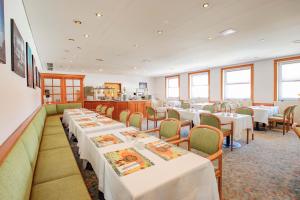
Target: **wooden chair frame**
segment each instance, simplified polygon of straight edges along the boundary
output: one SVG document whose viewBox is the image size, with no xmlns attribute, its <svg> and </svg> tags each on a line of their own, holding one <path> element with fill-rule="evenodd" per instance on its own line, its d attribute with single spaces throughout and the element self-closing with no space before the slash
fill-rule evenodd
<svg viewBox="0 0 300 200">
<path fill-rule="evenodd" d="M 291 110 L 293 106 L 287 106 L 289 107 L 285 108 L 283 118 L 280 118 L 278 119 L 270 117 L 268 120 L 269 124 L 269 128 L 270 130 L 274 127 L 273 126 L 274 121 L 277 125 L 277 123 L 282 123 L 283 125 L 283 135 L 285 135 L 286 131 L 289 131 L 290 130 L 291 122 Z"/>
<path fill-rule="evenodd" d="M 121 122 L 120 118 L 121 120 L 121 113 L 126 111 L 128 113 L 126 118 L 126 122 L 125 123 L 126 127 L 128 127 L 128 123 L 130 115 L 131 114 L 129 109 L 124 109 L 126 110 L 122 110 L 119 115 L 119 121 Z"/>
<path fill-rule="evenodd" d="M 176 121 L 178 129 L 177 127 L 177 130 L 176 135 L 172 137 L 165 139 L 166 142 L 174 141 L 175 140 L 180 139 L 180 132 L 181 124 L 179 120 L 174 118 L 168 118 L 164 120 L 163 119 L 161 123 L 169 121 Z M 147 133 L 151 133 L 152 132 L 157 133 L 159 134 L 159 138 L 161 139 L 160 130 L 161 130 L 161 126 L 158 128 L 153 129 L 149 130 L 143 132 Z"/>
<path fill-rule="evenodd" d="M 133 112 L 135 113 L 131 113 L 128 118 L 128 127 L 130 124 L 130 122 L 132 115 L 136 115 L 136 114 L 140 116 L 141 118 L 141 120 L 139 124 L 139 127 L 136 127 L 140 129 L 138 130 L 142 130 L 143 115 L 143 113 L 139 112 Z"/>
<path fill-rule="evenodd" d="M 190 130 L 192 127 L 192 121 L 190 120 L 186 120 L 183 122 L 187 122 L 185 123 L 181 123 L 181 128 L 182 127 L 187 126 L 189 126 Z M 168 108 L 167 111 L 167 115 L 170 110 L 174 112 L 178 115 L 179 119 L 177 119 L 181 122 L 181 118 L 180 114 L 177 110 Z M 190 123 L 187 123 L 188 122 Z"/>
<path fill-rule="evenodd" d="M 150 106 L 148 106 L 147 108 L 146 106 L 147 117 L 146 115 L 147 123 L 147 129 L 148 131 L 149 124 L 149 120 L 154 122 L 154 128 L 157 128 L 157 122 L 162 120 L 166 119 L 166 113 L 164 112 L 158 112 L 157 110 Z M 154 110 L 154 115 L 152 120 L 151 118 L 150 120 L 149 115 L 147 111 L 148 108 L 150 108 Z M 157 119 L 158 113 L 164 113 L 165 115 L 164 119 Z"/>
<path fill-rule="evenodd" d="M 200 125 L 201 123 L 201 115 L 203 116 L 207 115 L 205 116 L 213 117 L 218 120 L 219 125 L 220 126 L 215 128 L 219 129 L 222 133 L 221 128 L 222 126 L 229 125 L 231 126 L 230 131 L 231 132 L 226 133 L 226 132 L 224 133 L 223 131 L 223 136 L 225 137 L 229 136 L 230 138 L 230 148 L 232 152 L 233 148 L 233 134 L 234 126 L 233 121 L 228 123 L 224 123 L 222 124 L 220 120 L 220 118 L 213 114 L 209 113 L 200 113 Z"/>
<path fill-rule="evenodd" d="M 169 142 L 178 146 L 179 144 L 183 142 L 187 142 L 188 144 L 188 150 L 191 151 L 190 140 L 192 133 L 194 129 L 204 128 L 209 129 L 215 131 L 220 134 L 219 135 L 218 148 L 219 150 L 215 153 L 207 157 L 211 162 L 217 159 L 218 159 L 218 169 L 215 170 L 216 179 L 217 177 L 218 179 L 218 184 L 219 198 L 222 199 L 222 153 L 223 155 L 222 146 L 224 138 L 223 133 L 220 129 L 211 126 L 205 125 L 200 125 L 191 129 L 187 138 L 180 139 L 175 141 L 173 141 Z"/>
</svg>

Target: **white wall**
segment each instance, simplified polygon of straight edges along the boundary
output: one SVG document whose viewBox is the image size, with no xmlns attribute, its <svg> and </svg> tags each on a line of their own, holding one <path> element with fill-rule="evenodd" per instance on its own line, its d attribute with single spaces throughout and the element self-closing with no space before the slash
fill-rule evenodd
<svg viewBox="0 0 300 200">
<path fill-rule="evenodd" d="M 154 78 L 140 76 L 134 75 L 130 76 L 126 75 L 103 74 L 93 73 L 95 74 L 89 73 L 91 74 L 84 74 L 86 75 L 84 83 L 84 86 L 91 86 L 96 87 L 102 85 L 106 82 L 117 82 L 122 84 L 122 90 L 125 86 L 126 92 L 131 93 L 135 92 L 138 87 L 139 89 L 139 82 L 147 82 L 148 90 L 149 94 L 153 94 L 154 82 Z"/>
<path fill-rule="evenodd" d="M 36 60 L 37 66 L 41 66 L 40 61 L 34 43 L 33 39 L 26 16 L 23 5 L 22 0 L 4 0 L 5 18 L 5 23 L 6 57 L 6 64 L 0 64 L 0 89 L 1 93 L 0 104 L 0 120 L 1 124 L 0 129 L 0 144 L 2 144 L 30 114 L 32 114 L 36 108 L 40 105 L 40 89 L 33 89 L 27 87 L 26 78 L 23 78 L 11 71 L 11 60 L 10 19 L 13 18 L 25 42 L 27 41 L 29 43 Z"/>
</svg>

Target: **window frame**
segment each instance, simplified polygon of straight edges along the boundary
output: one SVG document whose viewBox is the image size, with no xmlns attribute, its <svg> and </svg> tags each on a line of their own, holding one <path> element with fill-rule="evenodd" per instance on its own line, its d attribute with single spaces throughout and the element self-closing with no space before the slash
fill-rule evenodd
<svg viewBox="0 0 300 200">
<path fill-rule="evenodd" d="M 300 56 L 296 56 L 292 57 L 288 57 L 274 60 L 274 101 L 298 101 L 299 98 L 281 98 L 280 95 L 280 89 L 281 75 L 279 71 L 282 65 L 283 64 L 299 62 L 300 64 Z M 296 82 L 294 81 L 287 81 L 290 82 Z M 297 82 L 300 81 L 300 80 L 296 80 Z"/>
<path fill-rule="evenodd" d="M 225 84 L 225 79 L 224 74 L 225 76 L 225 71 L 230 70 L 234 71 L 238 70 L 242 70 L 246 68 L 249 68 L 250 70 L 250 98 L 245 98 L 240 100 L 251 100 L 253 103 L 254 97 L 254 64 L 246 64 L 244 65 L 233 66 L 225 67 L 221 68 L 221 99 L 224 100 L 232 100 L 230 99 L 225 99 L 225 88 L 224 90 Z M 237 99 L 239 99 L 238 97 Z"/>
<path fill-rule="evenodd" d="M 210 70 L 208 69 L 209 70 L 204 70 L 192 72 L 188 73 L 188 95 L 189 99 L 207 99 L 202 97 L 194 98 L 190 97 L 193 95 L 191 95 L 192 89 L 192 84 L 191 86 L 192 76 L 194 75 L 206 73 L 208 74 L 208 94 L 207 101 L 210 101 Z"/>
<path fill-rule="evenodd" d="M 166 99 L 175 100 L 179 100 L 180 98 L 180 75 L 174 75 L 172 76 L 166 76 L 165 79 L 165 95 Z M 168 97 L 168 79 L 172 79 L 170 78 L 177 78 L 178 80 L 178 97 Z"/>
</svg>

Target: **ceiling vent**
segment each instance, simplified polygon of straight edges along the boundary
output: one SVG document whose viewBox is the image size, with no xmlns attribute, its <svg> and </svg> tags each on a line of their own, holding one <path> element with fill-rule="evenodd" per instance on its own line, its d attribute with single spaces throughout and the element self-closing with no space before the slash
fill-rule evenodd
<svg viewBox="0 0 300 200">
<path fill-rule="evenodd" d="M 47 63 L 47 70 L 52 71 L 53 71 L 53 63 Z"/>
</svg>

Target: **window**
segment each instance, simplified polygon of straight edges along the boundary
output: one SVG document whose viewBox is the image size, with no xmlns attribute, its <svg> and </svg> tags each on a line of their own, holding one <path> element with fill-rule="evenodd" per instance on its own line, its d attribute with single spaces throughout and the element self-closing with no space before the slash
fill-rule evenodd
<svg viewBox="0 0 300 200">
<path fill-rule="evenodd" d="M 252 86 L 252 75 L 253 65 L 249 65 L 245 66 L 241 66 L 225 68 L 222 69 L 222 76 L 223 80 L 222 91 L 223 99 L 252 99 L 252 93 L 253 95 Z"/>
<path fill-rule="evenodd" d="M 174 98 L 179 98 L 179 76 L 173 76 L 171 77 L 166 77 L 166 96 L 167 98 L 171 98 L 176 99 Z"/>
<path fill-rule="evenodd" d="M 299 98 L 300 90 L 300 60 L 294 60 L 290 61 L 282 62 L 278 63 L 278 99 L 281 100 L 295 100 Z"/>
<path fill-rule="evenodd" d="M 68 103 L 73 102 L 80 102 L 81 100 L 81 84 L 79 79 L 66 79 L 66 100 Z"/>
<path fill-rule="evenodd" d="M 194 73 L 190 73 L 189 76 L 189 96 L 191 99 L 200 98 L 207 99 L 208 101 L 209 95 L 209 71 L 204 71 L 202 72 Z"/>
<path fill-rule="evenodd" d="M 60 103 L 62 99 L 61 98 L 61 79 L 49 78 L 45 78 L 47 79 L 44 79 L 45 90 L 44 90 L 46 98 L 49 103 Z"/>
</svg>

